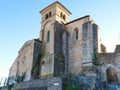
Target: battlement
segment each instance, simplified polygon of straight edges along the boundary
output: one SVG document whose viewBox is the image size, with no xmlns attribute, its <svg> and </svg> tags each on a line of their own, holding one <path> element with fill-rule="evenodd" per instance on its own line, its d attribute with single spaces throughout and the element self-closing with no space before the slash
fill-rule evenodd
<svg viewBox="0 0 120 90">
<path fill-rule="evenodd" d="M 120 45 L 116 45 L 115 52 L 116 53 L 120 53 Z"/>
</svg>

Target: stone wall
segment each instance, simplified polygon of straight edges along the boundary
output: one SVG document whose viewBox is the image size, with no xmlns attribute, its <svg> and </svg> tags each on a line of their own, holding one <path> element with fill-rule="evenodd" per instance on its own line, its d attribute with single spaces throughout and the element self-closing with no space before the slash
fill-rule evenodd
<svg viewBox="0 0 120 90">
<path fill-rule="evenodd" d="M 54 36 L 55 34 L 54 41 L 54 51 L 55 55 L 60 54 L 58 53 L 62 53 L 62 24 L 61 24 L 57 22 L 55 22 L 54 27 Z"/>
<path fill-rule="evenodd" d="M 21 49 L 20 48 L 19 53 L 16 59 L 10 69 L 9 74 L 9 83 L 12 83 L 14 79 L 15 80 L 18 76 L 22 76 L 25 72 L 26 73 L 24 81 L 28 81 L 28 80 L 32 79 L 31 76 L 31 72 L 33 68 L 33 63 L 35 63 L 38 59 L 39 53 L 40 55 L 41 49 L 40 50 L 41 46 L 41 42 L 39 42 L 36 40 L 32 40 L 25 42 L 25 43 Z"/>
<path fill-rule="evenodd" d="M 8 78 L 9 76 L 8 80 L 9 78 L 9 83 L 12 83 L 14 79 L 15 80 L 16 79 L 16 75 L 18 71 L 18 65 L 17 67 L 18 62 L 17 61 L 17 57 L 16 59 L 12 65 L 9 71 L 9 75 Z"/>
<path fill-rule="evenodd" d="M 82 53 L 83 59 L 82 57 L 83 61 L 83 66 L 91 66 L 92 64 L 94 53 L 94 40 L 93 42 L 94 38 L 93 35 L 92 22 L 87 22 L 83 24 L 83 28 L 82 37 Z"/>
<path fill-rule="evenodd" d="M 62 53 L 64 56 L 64 73 L 67 74 L 68 72 L 68 56 L 69 58 L 68 49 L 68 32 L 66 32 L 66 28 L 65 27 L 63 32 L 62 39 Z"/>
<path fill-rule="evenodd" d="M 53 75 L 54 71 L 53 73 L 54 67 L 54 55 L 53 54 L 49 54 L 47 55 L 42 57 L 40 61 L 41 61 L 40 64 L 40 74 L 39 72 L 40 78 L 46 78 L 53 77 Z"/>
<path fill-rule="evenodd" d="M 15 84 L 14 89 L 15 90 L 62 90 L 62 82 L 60 78 L 58 77 L 55 77 L 53 78 L 40 79 L 26 82 Z"/>
<path fill-rule="evenodd" d="M 41 63 L 44 62 L 43 66 L 42 64 L 41 67 L 41 71 L 40 75 L 41 74 L 40 76 L 44 78 L 45 77 L 50 77 L 58 75 L 60 75 L 61 69 L 59 61 L 59 58 L 62 54 L 62 25 L 58 22 L 57 21 L 53 24 L 52 25 L 52 29 L 50 25 L 50 28 L 45 28 L 44 33 L 45 34 L 47 34 L 47 31 L 45 30 L 50 29 L 50 42 L 46 42 L 45 38 L 43 44 L 43 46 L 45 41 L 46 43 L 44 49 L 45 47 L 45 53 L 43 53 L 43 55 L 41 59 Z M 48 36 L 43 36 L 46 37 Z"/>
<path fill-rule="evenodd" d="M 42 40 L 43 54 L 45 55 L 50 54 L 54 52 L 54 23 L 51 21 L 49 21 L 45 23 L 44 28 L 43 27 L 41 34 L 42 32 L 41 36 L 42 34 Z M 49 42 L 48 39 L 48 31 L 49 33 Z"/>
<path fill-rule="evenodd" d="M 87 66 L 92 65 L 93 60 L 94 56 L 94 48 L 95 50 L 95 47 L 97 52 L 100 47 L 99 43 L 101 42 L 98 43 L 99 40 L 100 42 L 98 35 L 99 37 L 98 32 L 98 27 L 89 16 L 84 16 L 86 17 L 83 17 L 75 21 L 71 22 L 67 24 L 66 25 L 68 33 L 68 38 L 66 42 L 68 41 L 68 67 L 70 72 L 75 73 L 77 74 L 81 72 L 83 66 Z M 76 28 L 78 31 L 78 37 L 76 40 Z"/>
<path fill-rule="evenodd" d="M 39 61 L 40 61 L 39 64 L 39 75 L 41 78 L 52 77 L 53 76 L 54 66 L 54 41 L 55 37 L 54 39 L 55 35 L 54 37 L 55 33 L 54 28 L 55 28 L 54 24 L 54 20 L 52 20 L 56 17 L 52 17 L 48 19 L 43 22 L 42 23 L 42 29 L 41 33 L 42 37 L 41 35 L 42 45 L 42 56 Z M 48 31 L 49 33 L 49 42 L 48 39 Z"/>
<path fill-rule="evenodd" d="M 91 66 L 93 62 L 94 58 L 94 54 L 95 52 L 99 52 L 100 50 L 98 49 L 102 47 L 101 46 L 99 43 L 101 42 L 99 42 L 98 27 L 95 23 L 94 25 L 94 22 L 90 21 L 91 22 L 87 22 L 83 24 L 82 39 L 82 54 L 83 58 L 82 56 L 83 62 L 83 66 Z"/>
<path fill-rule="evenodd" d="M 33 56 L 34 40 L 32 40 L 25 42 L 25 43 L 21 49 L 20 48 L 19 53 L 15 61 L 14 62 L 14 63 L 11 67 L 9 73 L 9 83 L 13 83 L 11 82 L 19 76 L 23 76 L 21 75 L 26 72 L 26 76 L 25 80 L 27 81 L 30 80 L 32 66 Z M 11 79 L 11 77 L 14 77 L 14 79 Z"/>
<path fill-rule="evenodd" d="M 78 83 L 81 89 L 82 90 L 105 90 L 103 89 L 102 88 L 102 83 L 99 77 L 98 79 L 96 76 L 79 76 L 79 83 Z"/>
<path fill-rule="evenodd" d="M 74 22 L 69 23 L 66 25 L 68 33 L 68 40 L 67 38 L 68 42 L 68 48 L 67 46 L 68 50 L 68 68 L 69 72 L 78 74 L 79 73 L 81 72 L 82 68 L 82 24 L 88 21 L 89 21 L 89 17 L 85 17 L 85 18 L 80 19 Z M 75 29 L 78 29 L 78 39 L 76 39 L 76 33 Z"/>
<path fill-rule="evenodd" d="M 33 55 L 32 68 L 31 72 L 31 76 L 30 80 L 32 80 L 38 77 L 38 76 L 40 72 L 40 59 L 42 56 L 42 42 L 37 39 L 35 39 L 34 42 L 34 49 L 33 53 L 34 51 Z"/>
<path fill-rule="evenodd" d="M 106 53 L 106 48 L 102 43 L 101 46 L 101 53 Z"/>
<path fill-rule="evenodd" d="M 94 23 L 92 23 L 93 35 L 94 42 L 93 40 L 94 46 L 94 50 L 97 52 L 102 52 L 101 47 L 102 49 L 101 45 L 101 41 L 100 32 L 98 25 Z"/>
<path fill-rule="evenodd" d="M 116 73 L 114 74 L 116 74 L 118 79 L 118 83 L 120 84 L 120 54 L 119 49 L 120 51 L 119 47 L 120 49 L 120 45 L 117 45 L 114 53 L 103 53 L 99 54 L 99 61 L 100 65 L 99 65 L 101 73 L 102 73 L 102 80 L 108 82 L 107 77 L 110 77 L 106 75 L 107 71 L 107 69 L 112 68 L 114 69 Z"/>
<path fill-rule="evenodd" d="M 61 64 L 64 64 L 63 61 L 62 46 L 62 24 L 60 24 L 60 23 L 56 21 L 54 25 L 54 32 L 55 36 L 54 41 L 54 57 L 55 55 L 54 60 L 54 76 L 58 76 L 65 71 L 63 71 L 64 65 Z"/>
</svg>

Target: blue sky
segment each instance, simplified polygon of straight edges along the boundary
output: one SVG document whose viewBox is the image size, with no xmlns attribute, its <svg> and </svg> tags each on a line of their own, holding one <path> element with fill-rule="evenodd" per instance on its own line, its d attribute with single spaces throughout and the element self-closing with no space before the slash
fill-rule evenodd
<svg viewBox="0 0 120 90">
<path fill-rule="evenodd" d="M 40 29 L 41 17 L 39 13 L 40 10 L 52 3 L 56 1 L 54 0 L 1 0 L 0 3 L 0 43 L 0 77 L 9 75 L 8 74 L 8 72 L 10 67 L 14 61 L 18 54 L 19 49 L 20 49 L 25 42 L 26 41 L 31 39 L 38 38 L 39 36 Z M 120 44 L 120 4 L 120 0 L 57 0 L 60 2 L 73 13 L 72 14 L 70 17 L 70 21 L 86 15 L 90 15 L 99 26 L 100 30 L 100 33 L 103 44 L 105 44 L 107 48 L 108 51 L 113 51 L 115 47 L 115 44 Z"/>
</svg>

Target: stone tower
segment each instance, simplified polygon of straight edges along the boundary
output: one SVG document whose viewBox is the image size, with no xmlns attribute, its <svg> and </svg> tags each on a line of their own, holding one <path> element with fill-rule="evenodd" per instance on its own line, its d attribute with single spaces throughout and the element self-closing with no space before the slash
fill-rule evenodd
<svg viewBox="0 0 120 90">
<path fill-rule="evenodd" d="M 58 2 L 56 2 L 52 4 L 40 11 L 40 12 L 42 16 L 41 26 L 40 39 L 42 41 L 43 55 L 41 60 L 39 61 L 41 62 L 40 65 L 40 76 L 43 77 L 49 77 L 59 74 L 56 72 L 60 72 L 58 71 L 59 65 L 57 64 L 58 60 L 57 61 L 58 56 L 62 57 L 63 56 L 59 53 L 62 53 L 62 48 L 61 50 L 62 43 L 62 39 L 61 41 L 62 35 L 62 29 L 61 24 L 66 24 L 68 21 L 68 19 L 71 13 L 70 12 L 70 11 L 65 8 L 62 4 L 57 1 Z"/>
</svg>

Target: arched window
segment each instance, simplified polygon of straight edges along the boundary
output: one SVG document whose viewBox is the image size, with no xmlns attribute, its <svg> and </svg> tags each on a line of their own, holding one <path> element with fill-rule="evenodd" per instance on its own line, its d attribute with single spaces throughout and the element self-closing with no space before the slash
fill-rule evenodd
<svg viewBox="0 0 120 90">
<path fill-rule="evenodd" d="M 76 30 L 76 39 L 78 39 L 78 30 Z"/>
<path fill-rule="evenodd" d="M 66 19 L 66 15 L 61 12 L 60 15 L 60 16 L 64 21 Z"/>
<path fill-rule="evenodd" d="M 46 14 L 45 19 L 48 19 L 48 14 Z"/>
<path fill-rule="evenodd" d="M 78 28 L 76 28 L 74 29 L 75 35 L 75 39 L 78 40 Z"/>
<path fill-rule="evenodd" d="M 45 19 L 49 19 L 47 18 L 51 17 L 51 11 L 45 15 Z"/>
<path fill-rule="evenodd" d="M 50 31 L 48 31 L 47 36 L 47 42 L 51 41 L 50 40 Z"/>
<path fill-rule="evenodd" d="M 66 18 L 66 16 L 64 14 L 63 17 L 64 21 Z"/>
<path fill-rule="evenodd" d="M 63 17 L 63 13 L 61 11 L 60 17 L 62 18 Z"/>
<path fill-rule="evenodd" d="M 49 17 L 51 17 L 51 12 L 49 12 Z"/>
</svg>

